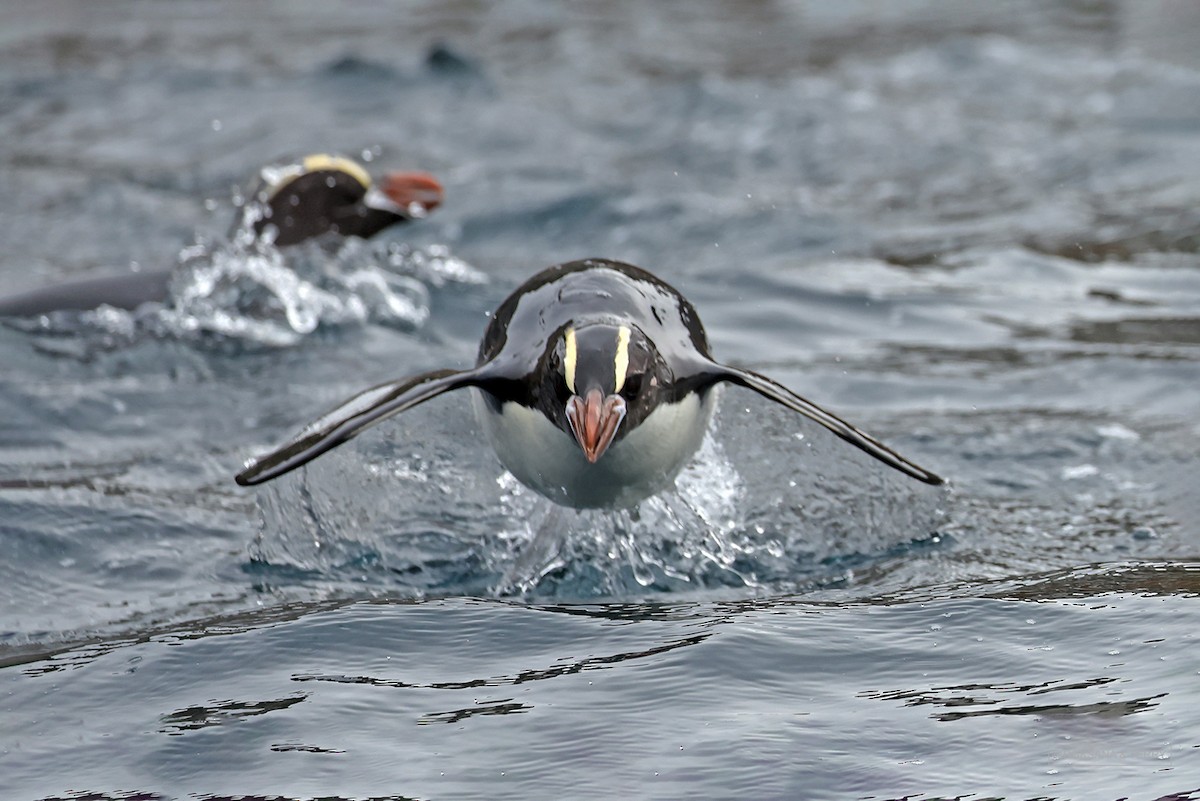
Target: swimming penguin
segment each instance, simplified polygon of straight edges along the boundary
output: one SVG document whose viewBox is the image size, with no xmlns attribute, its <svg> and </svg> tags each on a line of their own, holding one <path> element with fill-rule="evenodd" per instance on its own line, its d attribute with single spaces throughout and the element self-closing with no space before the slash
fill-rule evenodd
<svg viewBox="0 0 1200 801">
<path fill-rule="evenodd" d="M 416 172 L 389 173 L 377 188 L 364 168 L 348 158 L 319 154 L 307 156 L 295 164 L 262 169 L 261 186 L 255 194 L 253 229 L 259 235 L 268 232 L 276 246 L 287 246 L 330 232 L 367 239 L 393 224 L 423 217 L 440 205 L 443 194 L 442 186 L 429 174 Z"/>
<path fill-rule="evenodd" d="M 443 187 L 430 175 L 418 172 L 394 172 L 385 175 L 377 187 L 362 166 L 347 158 L 320 154 L 311 155 L 288 165 L 262 167 L 258 189 L 236 219 L 229 238 L 234 239 L 242 231 L 249 231 L 256 238 L 267 234 L 277 246 L 288 246 L 328 233 L 369 238 L 390 226 L 425 216 L 440 205 Z M 107 305 L 131 311 L 144 303 L 167 300 L 172 270 L 151 270 L 79 280 L 0 298 L 0 316 L 29 317 L 60 311 L 84 311 Z"/>
<path fill-rule="evenodd" d="M 521 482 L 557 504 L 578 508 L 620 508 L 632 506 L 669 486 L 700 445 L 715 405 L 718 384 L 739 384 L 813 420 L 880 461 L 924 483 L 939 485 L 944 480 L 905 458 L 862 431 L 763 375 L 715 362 L 696 310 L 678 291 L 645 270 L 617 261 L 591 259 L 554 266 L 534 276 L 503 301 L 494 313 L 481 342 L 476 367 L 466 371 L 438 370 L 378 385 L 359 394 L 316 420 L 277 450 L 249 462 L 235 480 L 244 486 L 261 483 L 293 470 L 387 418 L 450 390 L 474 388 L 476 411 L 501 463 Z"/>
</svg>

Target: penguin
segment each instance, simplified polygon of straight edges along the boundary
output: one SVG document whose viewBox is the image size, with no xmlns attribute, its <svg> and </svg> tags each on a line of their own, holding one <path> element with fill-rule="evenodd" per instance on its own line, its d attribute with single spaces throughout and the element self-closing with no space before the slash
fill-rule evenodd
<svg viewBox="0 0 1200 801">
<path fill-rule="evenodd" d="M 268 238 L 277 246 L 291 246 L 327 233 L 369 238 L 391 225 L 425 217 L 442 203 L 443 188 L 430 174 L 419 172 L 394 172 L 385 175 L 377 187 L 363 167 L 351 159 L 317 153 L 283 166 L 262 167 L 258 187 L 235 221 L 229 238 L 233 239 L 243 231 L 251 231 L 253 238 Z M 84 311 L 107 305 L 130 311 L 147 302 L 164 302 L 168 297 L 172 270 L 149 270 L 141 272 L 89 278 L 0 298 L 0 316 L 29 317 L 60 311 Z"/>
<path fill-rule="evenodd" d="M 265 168 L 260 172 L 261 184 L 251 205 L 252 226 L 258 236 L 268 236 L 276 246 L 293 245 L 328 232 L 367 239 L 394 224 L 424 217 L 440 205 L 444 193 L 438 181 L 424 172 L 395 172 L 386 175 L 379 187 L 375 186 L 364 168 L 349 158 L 315 153 L 287 166 Z M 235 231 L 242 222 L 235 220 Z"/>
<path fill-rule="evenodd" d="M 703 441 L 722 384 L 740 385 L 814 421 L 889 466 L 926 484 L 941 485 L 945 479 L 919 466 L 852 425 L 763 375 L 717 362 L 711 354 L 705 330 L 692 304 L 670 285 L 637 266 L 604 259 L 589 259 L 552 266 L 532 277 L 504 300 L 493 314 L 481 341 L 475 368 L 461 371 L 442 369 L 392 381 L 367 389 L 320 417 L 274 451 L 247 462 L 235 480 L 243 486 L 260 484 L 297 468 L 383 420 L 451 390 L 472 388 L 476 413 L 502 465 L 525 485 L 558 505 L 576 508 L 628 508 L 669 487 Z"/>
</svg>

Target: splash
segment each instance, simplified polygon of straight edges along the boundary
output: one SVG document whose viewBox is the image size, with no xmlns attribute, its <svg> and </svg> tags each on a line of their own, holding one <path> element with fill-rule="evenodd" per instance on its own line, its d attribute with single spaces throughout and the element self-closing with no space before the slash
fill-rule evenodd
<svg viewBox="0 0 1200 801">
<path fill-rule="evenodd" d="M 449 281 L 480 282 L 482 276 L 441 248 L 423 251 L 392 243 L 382 247 L 354 239 L 341 241 L 333 252 L 316 242 L 283 252 L 268 244 L 252 243 L 247 246 L 234 242 L 230 247 L 197 245 L 184 253 L 172 282 L 169 303 L 151 313 L 151 320 L 160 326 L 158 333 L 184 337 L 215 335 L 273 347 L 292 346 L 321 328 L 380 324 L 408 331 L 424 325 L 429 315 L 429 292 L 426 281 L 443 284 Z"/>
<path fill-rule="evenodd" d="M 751 560 L 762 547 L 742 524 L 739 508 L 743 482 L 710 436 L 693 463 L 680 477 L 676 489 L 651 499 L 631 511 L 571 510 L 549 503 L 504 471 L 490 483 L 478 470 L 454 465 L 452 455 L 393 459 L 358 470 L 309 468 L 301 479 L 267 484 L 262 496 L 263 529 L 252 551 L 257 570 L 271 565 L 280 579 L 308 578 L 316 582 L 365 581 L 378 584 L 379 575 L 389 575 L 418 597 L 439 592 L 567 598 L 589 598 L 716 587 L 758 587 Z M 446 510 L 446 498 L 454 499 L 450 512 Z M 405 492 L 395 492 L 399 480 Z"/>
<path fill-rule="evenodd" d="M 554 505 L 519 483 L 511 474 L 463 458 L 473 445 L 453 440 L 457 432 L 437 430 L 453 413 L 430 424 L 413 426 L 424 434 L 415 442 L 406 431 L 401 452 L 384 441 L 342 450 L 304 468 L 298 476 L 267 484 L 261 492 L 262 528 L 252 551 L 253 570 L 269 584 L 321 586 L 337 595 L 337 587 L 419 597 L 449 594 L 512 596 L 565 600 L 730 590 L 772 593 L 845 578 L 847 568 L 839 562 L 887 548 L 912 539 L 912 531 L 928 532 L 927 524 L 902 515 L 894 527 L 874 517 L 880 512 L 871 503 L 855 506 L 850 488 L 828 500 L 802 488 L 785 503 L 765 503 L 747 485 L 758 477 L 742 473 L 712 432 L 673 488 L 629 510 L 572 510 Z M 823 492 L 841 485 L 821 476 Z"/>
<path fill-rule="evenodd" d="M 738 569 L 738 555 L 748 548 L 739 531 L 738 501 L 743 495 L 741 479 L 725 457 L 718 443 L 709 435 L 693 463 L 680 475 L 675 489 L 645 501 L 634 509 L 614 511 L 594 510 L 576 511 L 550 505 L 506 473 L 497 480 L 505 519 L 520 522 L 501 533 L 510 553 L 501 580 L 492 589 L 497 594 L 524 594 L 589 597 L 690 589 L 715 585 L 755 587 L 753 572 Z"/>
<path fill-rule="evenodd" d="M 454 396 L 440 404 L 419 407 L 383 429 L 365 435 L 259 490 L 263 524 L 252 552 L 253 569 L 268 584 L 283 586 L 300 582 L 338 592 L 353 591 L 418 597 L 464 595 L 570 600 L 722 592 L 768 594 L 850 583 L 880 562 L 918 551 L 940 525 L 944 491 L 898 477 L 824 432 L 798 440 L 795 419 L 765 401 L 746 398 L 744 404 L 727 403 L 719 412 L 697 455 L 678 478 L 674 487 L 627 511 L 573 510 L 556 506 L 524 486 L 481 449 L 466 396 Z"/>
<path fill-rule="evenodd" d="M 167 296 L 162 302 L 148 303 L 130 311 L 107 306 L 83 312 L 57 312 L 15 324 L 34 335 L 39 348 L 56 354 L 81 356 L 130 345 L 145 339 L 178 340 L 200 345 L 236 343 L 243 346 L 276 348 L 293 346 L 321 330 L 378 324 L 402 330 L 415 330 L 424 325 L 430 314 L 430 290 L 452 285 L 484 284 L 487 277 L 442 246 L 418 248 L 395 242 L 379 243 L 331 237 L 280 250 L 268 242 L 248 236 L 241 227 L 230 239 L 203 239 L 183 249 L 169 279 Z"/>
</svg>

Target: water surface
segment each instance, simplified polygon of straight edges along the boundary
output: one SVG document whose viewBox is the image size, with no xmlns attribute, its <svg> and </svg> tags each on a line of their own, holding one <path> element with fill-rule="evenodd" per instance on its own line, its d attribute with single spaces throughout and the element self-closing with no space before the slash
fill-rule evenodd
<svg viewBox="0 0 1200 801">
<path fill-rule="evenodd" d="M 1193 13 L 1173 3 L 758 3 L 708 2 L 688 8 L 607 2 L 560 8 L 522 2 L 246 9 L 228 2 L 90 4 L 58 0 L 29 8 L 0 32 L 0 149 L 8 191 L 0 193 L 0 289 L 7 293 L 95 274 L 176 266 L 171 300 L 162 307 L 4 322 L 0 337 L 0 797 L 17 799 L 782 798 L 1200 799 L 1198 400 L 1200 343 L 1200 68 Z M 933 489 L 891 473 L 817 427 L 731 387 L 703 449 L 673 491 L 621 514 L 557 511 L 505 475 L 482 444 L 465 395 L 422 406 L 260 491 L 231 483 L 241 463 L 357 389 L 411 372 L 469 365 L 490 309 L 542 266 L 592 255 L 628 260 L 659 273 L 695 302 L 719 358 L 765 372 L 840 413 L 953 482 Z M 447 203 L 432 218 L 371 242 L 252 253 L 225 237 L 236 191 L 264 162 L 311 151 L 342 151 L 378 170 L 427 168 L 447 184 Z"/>
</svg>

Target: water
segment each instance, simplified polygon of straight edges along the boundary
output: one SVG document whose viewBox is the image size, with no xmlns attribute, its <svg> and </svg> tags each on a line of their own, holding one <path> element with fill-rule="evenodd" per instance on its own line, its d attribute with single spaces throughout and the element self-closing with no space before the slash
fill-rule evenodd
<svg viewBox="0 0 1200 801">
<path fill-rule="evenodd" d="M 0 325 L 0 795 L 3 799 L 792 798 L 1200 798 L 1196 384 L 1200 357 L 1200 78 L 1193 11 L 1168 3 L 706 3 L 688 8 L 603 2 L 564 8 L 515 1 L 332 10 L 314 2 L 277 10 L 208 3 L 32 5 L 0 31 L 1 287 L 5 293 L 106 272 L 175 266 L 171 302 L 162 308 L 55 316 Z M 695 302 L 720 359 L 762 370 L 850 419 L 953 482 L 947 490 L 913 483 L 776 407 L 729 387 L 707 442 L 674 491 L 622 514 L 558 511 L 504 475 L 479 438 L 466 396 L 444 396 L 256 492 L 232 484 L 240 464 L 361 387 L 412 372 L 470 364 L 489 309 L 538 268 L 590 254 L 628 260 L 661 274 Z M 447 185 L 446 204 L 428 219 L 368 242 L 282 253 L 225 239 L 236 187 L 280 155 L 333 150 L 358 157 L 372 170 L 429 169 Z"/>
</svg>

